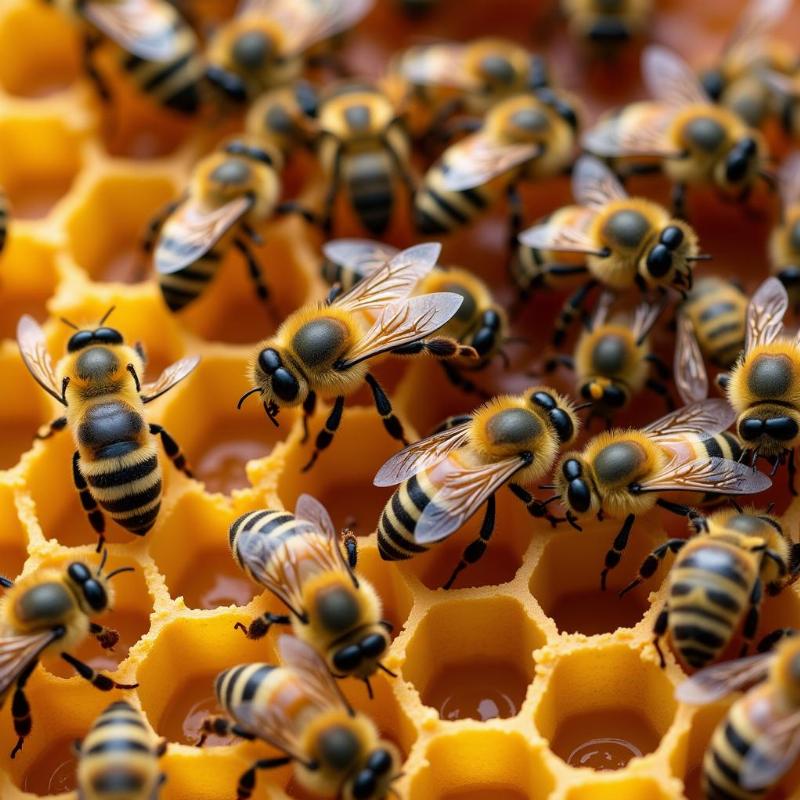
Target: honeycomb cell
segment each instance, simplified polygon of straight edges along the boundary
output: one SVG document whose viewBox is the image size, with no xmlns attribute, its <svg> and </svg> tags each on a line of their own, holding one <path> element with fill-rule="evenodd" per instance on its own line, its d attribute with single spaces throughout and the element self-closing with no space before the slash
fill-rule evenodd
<svg viewBox="0 0 800 800">
<path fill-rule="evenodd" d="M 587 646 L 564 654 L 555 664 L 535 714 L 535 724 L 544 737 L 549 740 L 551 750 L 570 766 L 604 770 L 622 769 L 630 760 L 655 751 L 674 718 L 676 707 L 673 686 L 662 670 L 651 662 L 643 660 L 638 653 L 623 644 L 615 644 L 602 647 Z"/>
<path fill-rule="evenodd" d="M 664 790 L 663 786 L 656 780 L 638 777 L 627 777 L 617 781 L 588 781 L 583 785 L 571 788 L 565 795 L 565 800 L 641 800 L 645 798 L 649 800 L 672 800 L 674 795 Z"/>
<path fill-rule="evenodd" d="M 13 490 L 10 486 L 0 483 L 0 574 L 11 579 L 16 578 L 21 572 L 27 556 L 27 535 L 20 521 Z"/>
<path fill-rule="evenodd" d="M 499 595 L 491 598 L 471 599 L 450 598 L 433 606 L 419 623 L 408 644 L 403 672 L 404 677 L 416 687 L 424 704 L 435 709 L 443 720 L 473 719 L 482 720 L 512 717 L 518 713 L 534 675 L 533 651 L 543 644 L 544 636 L 527 615 L 522 605 L 514 598 Z M 434 651 L 437 658 L 430 659 Z"/>
</svg>

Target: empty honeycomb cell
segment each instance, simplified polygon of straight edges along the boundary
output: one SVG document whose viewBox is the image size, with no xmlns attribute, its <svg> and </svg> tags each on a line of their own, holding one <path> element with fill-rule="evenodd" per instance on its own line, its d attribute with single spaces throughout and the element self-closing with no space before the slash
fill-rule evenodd
<svg viewBox="0 0 800 800">
<path fill-rule="evenodd" d="M 564 794 L 565 800 L 645 800 L 671 800 L 676 796 L 672 793 L 665 791 L 663 784 L 657 780 L 636 776 L 618 780 L 588 781 L 580 786 L 572 788 Z"/>
<path fill-rule="evenodd" d="M 550 795 L 554 785 L 554 778 L 545 765 L 540 753 L 532 749 L 525 736 L 520 733 L 487 728 L 467 727 L 454 734 L 440 734 L 431 741 L 425 751 L 425 764 L 410 781 L 408 796 L 417 800 L 542 800 Z"/>
<path fill-rule="evenodd" d="M 196 485 L 180 496 L 173 508 L 167 511 L 152 534 L 150 551 L 166 581 L 168 590 L 173 598 L 183 597 L 188 608 L 209 609 L 232 605 L 246 605 L 260 590 L 239 568 L 234 561 L 228 545 L 228 528 L 237 515 L 223 502 L 202 492 Z M 214 564 L 214 570 L 207 569 L 207 564 Z"/>
<path fill-rule="evenodd" d="M 176 195 L 174 181 L 158 171 L 129 171 L 115 173 L 107 172 L 82 195 L 80 204 L 72 211 L 65 223 L 70 250 L 77 264 L 85 269 L 94 280 L 134 283 L 148 278 L 150 270 L 149 260 L 141 247 L 143 236 L 151 217 Z"/>
<path fill-rule="evenodd" d="M 544 636 L 527 615 L 522 605 L 515 598 L 499 595 L 491 598 L 463 599 L 450 598 L 433 606 L 419 623 L 407 645 L 403 676 L 415 686 L 424 704 L 435 709 L 443 720 L 473 719 L 482 720 L 513 717 L 518 713 L 534 675 L 533 651 L 543 644 Z M 436 659 L 429 657 L 432 652 L 436 653 Z"/>
<path fill-rule="evenodd" d="M 17 507 L 12 487 L 0 482 L 0 575 L 13 579 L 20 574 L 27 556 L 27 534 L 20 521 Z"/>
<path fill-rule="evenodd" d="M 535 724 L 544 737 L 549 740 L 551 750 L 570 766 L 604 770 L 622 769 L 630 760 L 654 752 L 671 724 L 676 710 L 673 686 L 662 669 L 650 661 L 644 661 L 636 651 L 622 643 L 599 647 L 587 646 L 562 655 L 553 668 L 535 713 Z"/>
</svg>

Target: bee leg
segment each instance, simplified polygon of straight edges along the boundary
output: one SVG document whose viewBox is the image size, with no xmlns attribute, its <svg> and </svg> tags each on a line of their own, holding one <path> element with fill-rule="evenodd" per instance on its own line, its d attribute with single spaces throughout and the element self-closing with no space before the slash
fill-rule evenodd
<svg viewBox="0 0 800 800">
<path fill-rule="evenodd" d="M 516 181 L 514 181 L 506 188 L 506 195 L 509 211 L 509 223 L 508 246 L 512 253 L 517 246 L 517 238 L 523 226 L 523 205 Z"/>
<path fill-rule="evenodd" d="M 398 417 L 394 414 L 390 400 L 377 380 L 372 374 L 367 372 L 365 378 L 372 391 L 375 407 L 382 419 L 385 428 L 391 437 L 399 441 L 406 447 L 409 443 L 405 436 L 402 423 Z"/>
<path fill-rule="evenodd" d="M 564 304 L 554 324 L 554 329 L 552 342 L 555 347 L 561 346 L 566 338 L 566 333 L 575 318 L 582 310 L 582 308 L 588 296 L 597 284 L 597 280 L 591 279 L 584 284 L 575 292 L 570 296 Z"/>
<path fill-rule="evenodd" d="M 12 588 L 14 584 L 13 581 L 3 576 L 0 576 L 0 587 L 7 589 Z"/>
<path fill-rule="evenodd" d="M 556 371 L 560 366 L 568 369 L 574 371 L 574 360 L 571 356 L 563 354 L 556 354 L 545 362 L 543 369 L 543 373 L 549 375 Z"/>
<path fill-rule="evenodd" d="M 227 717 L 210 715 L 205 718 L 202 723 L 201 728 L 202 734 L 194 746 L 202 747 L 210 733 L 220 737 L 224 737 L 233 736 L 250 741 L 256 739 L 255 735 L 229 720 Z"/>
<path fill-rule="evenodd" d="M 490 399 L 491 395 L 467 378 L 458 370 L 446 361 L 441 361 L 440 364 L 449 382 L 454 386 L 464 392 L 470 394 L 474 394 L 485 400 Z"/>
<path fill-rule="evenodd" d="M 129 363 L 126 367 L 127 370 L 131 375 L 134 379 L 135 383 L 136 392 L 139 393 L 141 392 L 141 383 L 135 368 L 133 364 Z"/>
<path fill-rule="evenodd" d="M 518 484 L 510 482 L 508 486 L 512 493 L 522 501 L 530 515 L 536 518 L 546 518 L 554 528 L 560 522 L 565 521 L 565 518 L 559 518 L 552 515 L 546 510 L 546 503 L 538 500 L 530 493 Z"/>
<path fill-rule="evenodd" d="M 316 438 L 314 450 L 310 459 L 307 463 L 301 470 L 303 473 L 309 471 L 315 463 L 321 451 L 327 448 L 333 440 L 335 433 L 340 425 L 345 401 L 345 397 L 340 395 L 336 397 L 333 407 L 326 421 L 323 429 L 318 434 Z"/>
<path fill-rule="evenodd" d="M 759 642 L 756 648 L 758 653 L 763 653 L 772 651 L 776 644 L 786 638 L 797 636 L 800 631 L 794 628 L 779 628 L 764 636 Z"/>
<path fill-rule="evenodd" d="M 347 560 L 351 570 L 355 570 L 357 566 L 358 556 L 358 547 L 357 538 L 351 530 L 345 530 L 342 537 L 344 547 L 347 554 Z"/>
<path fill-rule="evenodd" d="M 86 664 L 67 652 L 62 652 L 60 657 L 74 668 L 78 675 L 86 680 L 96 688 L 102 691 L 109 691 L 113 689 L 132 689 L 137 688 L 138 684 L 122 684 L 115 681 L 105 674 L 96 671 Z"/>
<path fill-rule="evenodd" d="M 264 279 L 260 266 L 256 258 L 246 242 L 242 239 L 238 238 L 234 240 L 234 245 L 244 257 L 248 269 L 249 275 L 254 285 L 257 297 L 262 302 L 267 303 L 269 296 L 269 291 Z"/>
<path fill-rule="evenodd" d="M 612 548 L 607 551 L 605 558 L 605 566 L 601 573 L 600 583 L 601 585 L 601 590 L 605 591 L 608 572 L 619 564 L 622 554 L 628 543 L 629 536 L 635 520 L 635 514 L 629 514 L 624 521 L 622 526 L 613 543 Z"/>
<path fill-rule="evenodd" d="M 273 624 L 286 625 L 291 625 L 291 618 L 287 615 L 278 615 L 268 612 L 253 620 L 247 628 L 242 622 L 235 623 L 234 629 L 242 630 L 248 639 L 255 640 L 265 637 Z"/>
<path fill-rule="evenodd" d="M 793 496 L 797 496 L 797 491 L 795 487 L 795 479 L 796 469 L 794 448 L 788 450 L 788 462 L 787 466 L 788 484 L 790 492 Z"/>
<path fill-rule="evenodd" d="M 48 424 L 45 432 L 37 432 L 34 438 L 38 440 L 44 440 L 49 438 L 66 427 L 67 423 L 67 417 L 59 417 Z"/>
<path fill-rule="evenodd" d="M 757 578 L 754 584 L 750 599 L 750 606 L 742 628 L 742 633 L 743 643 L 738 657 L 744 657 L 747 653 L 757 630 L 760 614 L 760 606 L 763 595 L 763 587 L 761 579 Z"/>
<path fill-rule="evenodd" d="M 667 386 L 659 381 L 651 378 L 647 378 L 645 386 L 650 390 L 663 398 L 668 411 L 674 410 L 675 405 L 669 393 Z"/>
<path fill-rule="evenodd" d="M 668 501 L 660 497 L 656 502 L 657 505 L 679 516 L 686 516 L 691 520 L 700 514 L 697 511 L 689 506 Z"/>
<path fill-rule="evenodd" d="M 256 781 L 256 771 L 281 767 L 291 763 L 292 758 L 288 756 L 269 759 L 262 759 L 254 763 L 253 766 L 241 775 L 237 787 L 237 800 L 248 800 L 251 796 L 255 787 Z"/>
<path fill-rule="evenodd" d="M 22 749 L 25 738 L 30 734 L 32 727 L 32 720 L 30 710 L 30 706 L 24 691 L 25 684 L 38 663 L 35 660 L 25 668 L 17 680 L 12 702 L 12 714 L 14 729 L 18 738 L 10 754 L 10 758 L 15 758 L 16 754 Z"/>
<path fill-rule="evenodd" d="M 495 526 L 495 513 L 496 505 L 494 493 L 488 497 L 484 518 L 477 538 L 468 545 L 463 552 L 461 559 L 442 588 L 446 590 L 450 589 L 460 572 L 468 566 L 475 563 L 484 555 Z"/>
<path fill-rule="evenodd" d="M 659 657 L 660 662 L 660 666 L 663 670 L 667 664 L 660 646 L 660 640 L 665 634 L 667 630 L 669 614 L 668 605 L 665 604 L 659 614 L 654 625 L 653 632 L 654 636 L 653 645 Z"/>
<path fill-rule="evenodd" d="M 687 542 L 687 540 L 681 539 L 671 539 L 654 549 L 645 559 L 640 566 L 637 578 L 632 581 L 618 593 L 621 598 L 623 596 L 647 579 L 654 575 L 660 563 L 666 556 L 667 552 L 671 552 L 676 555 Z"/>
<path fill-rule="evenodd" d="M 114 646 L 119 642 L 119 633 L 113 629 L 105 627 L 95 622 L 90 622 L 90 633 L 95 636 L 103 649 L 113 650 Z"/>
<path fill-rule="evenodd" d="M 686 219 L 686 185 L 681 183 L 676 183 L 673 188 L 672 193 L 672 208 L 674 216 L 680 219 Z"/>
<path fill-rule="evenodd" d="M 101 551 L 105 540 L 104 534 L 105 526 L 105 518 L 96 501 L 89 490 L 88 485 L 81 472 L 79 464 L 80 460 L 80 453 L 76 450 L 73 455 L 73 476 L 74 484 L 78 492 L 82 507 L 86 512 L 90 523 L 92 527 L 98 535 L 97 553 Z"/>
<path fill-rule="evenodd" d="M 316 408 L 317 394 L 313 391 L 309 391 L 302 405 L 303 414 L 302 418 L 303 434 L 300 443 L 303 444 L 308 440 L 309 433 L 308 420 L 313 415 Z"/>
<path fill-rule="evenodd" d="M 165 452 L 172 462 L 175 468 L 183 472 L 187 477 L 192 478 L 194 477 L 192 473 L 187 466 L 185 457 L 181 452 L 180 447 L 170 434 L 160 425 L 153 423 L 149 425 L 150 434 L 159 435 Z"/>
<path fill-rule="evenodd" d="M 447 141 L 445 134 L 445 123 L 451 118 L 464 109 L 464 101 L 461 97 L 456 97 L 442 104 L 433 117 L 427 129 L 421 138 L 422 149 L 429 152 L 432 150 L 438 149 L 437 145 L 441 145 L 442 140 Z"/>
</svg>

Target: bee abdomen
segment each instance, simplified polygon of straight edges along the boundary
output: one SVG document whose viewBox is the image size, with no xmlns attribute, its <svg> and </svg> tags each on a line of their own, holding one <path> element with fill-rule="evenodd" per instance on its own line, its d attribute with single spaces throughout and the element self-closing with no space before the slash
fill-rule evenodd
<svg viewBox="0 0 800 800">
<path fill-rule="evenodd" d="M 488 201 L 477 187 L 456 191 L 448 190 L 443 184 L 442 176 L 445 169 L 443 165 L 434 165 L 426 176 L 415 198 L 414 205 L 415 225 L 420 232 L 428 235 L 446 233 L 465 225 L 487 207 Z"/>
<path fill-rule="evenodd" d="M 187 267 L 176 272 L 160 273 L 158 277 L 160 289 L 168 308 L 172 311 L 179 311 L 198 297 L 215 275 L 221 260 L 221 253 L 216 249 L 210 251 Z M 168 264 L 170 251 L 179 255 L 184 246 L 178 241 L 171 238 L 167 229 L 159 245 L 158 259 Z"/>
<path fill-rule="evenodd" d="M 274 557 L 278 550 L 289 544 L 292 539 L 316 532 L 306 520 L 299 520 L 291 513 L 275 510 L 260 510 L 243 515 L 233 522 L 229 531 L 229 542 L 235 559 L 241 568 L 256 582 L 260 582 L 258 576 L 250 567 L 252 561 L 265 565 Z"/>
<path fill-rule="evenodd" d="M 376 153 L 363 153 L 350 157 L 345 163 L 345 180 L 348 187 L 354 209 L 364 227 L 374 235 L 380 235 L 385 231 L 390 222 L 394 201 L 392 174 L 387 154 L 382 152 Z"/>
<path fill-rule="evenodd" d="M 247 702 L 252 702 L 263 686 L 267 677 L 275 668 L 270 665 L 262 663 L 254 663 L 235 666 L 220 673 L 217 677 L 215 683 L 215 691 L 219 703 L 228 713 L 233 713 L 234 709 Z"/>
<path fill-rule="evenodd" d="M 711 800 L 751 800 L 762 797 L 766 791 L 747 791 L 740 786 L 740 765 L 751 748 L 752 744 L 750 737 L 744 732 L 751 728 L 739 703 L 733 705 L 727 718 L 718 726 L 714 733 L 703 762 L 703 785 L 705 796 Z"/>
<path fill-rule="evenodd" d="M 384 560 L 405 560 L 427 551 L 427 547 L 416 542 L 414 536 L 416 525 L 424 510 L 430 502 L 430 498 L 420 485 L 417 476 L 412 476 L 397 489 L 388 502 L 379 520 L 377 536 L 379 553 Z"/>
</svg>

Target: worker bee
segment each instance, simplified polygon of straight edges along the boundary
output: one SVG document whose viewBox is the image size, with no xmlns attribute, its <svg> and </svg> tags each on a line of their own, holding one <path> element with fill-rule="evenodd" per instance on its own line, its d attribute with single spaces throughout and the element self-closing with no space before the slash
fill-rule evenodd
<svg viewBox="0 0 800 800">
<path fill-rule="evenodd" d="M 83 56 L 87 75 L 94 84 L 101 100 L 106 103 L 111 102 L 111 92 L 105 79 L 94 64 L 94 52 L 106 40 L 120 48 L 122 69 L 142 92 L 163 107 L 183 115 L 196 115 L 203 101 L 200 85 L 204 76 L 199 42 L 193 30 L 172 3 L 162 0 L 97 0 L 86 2 L 79 0 L 47 0 L 80 24 L 83 40 Z"/>
<path fill-rule="evenodd" d="M 130 567 L 119 568 L 107 574 L 102 574 L 107 555 L 105 550 L 99 567 L 94 574 L 82 561 L 71 562 L 66 569 L 50 567 L 41 568 L 15 582 L 0 576 L 0 585 L 7 590 L 0 600 L 0 707 L 14 687 L 12 715 L 17 741 L 9 756 L 13 759 L 22 747 L 32 728 L 31 710 L 25 694 L 25 686 L 40 659 L 56 653 L 83 678 L 101 691 L 136 688 L 136 684 L 130 685 L 117 683 L 105 674 L 99 673 L 70 653 L 91 633 L 105 650 L 113 648 L 119 639 L 118 633 L 93 621 L 93 617 L 101 614 L 113 604 L 113 592 L 108 582 L 116 575 L 134 569 Z"/>
<path fill-rule="evenodd" d="M 759 177 L 769 180 L 764 168 L 767 155 L 766 143 L 761 133 L 751 128 L 730 109 L 714 104 L 688 66 L 674 53 L 663 47 L 651 45 L 643 52 L 642 65 L 643 80 L 654 101 L 633 103 L 600 121 L 583 135 L 582 143 L 585 149 L 598 157 L 645 159 L 634 168 L 639 172 L 661 169 L 674 184 L 674 208 L 677 216 L 684 216 L 685 190 L 688 184 L 713 185 L 721 194 L 744 200 Z"/>
<path fill-rule="evenodd" d="M 344 538 L 347 560 L 343 556 L 334 526 L 325 508 L 311 496 L 304 494 L 298 498 L 294 514 L 279 510 L 260 510 L 243 514 L 231 524 L 229 535 L 231 550 L 237 563 L 254 581 L 270 590 L 290 610 L 288 615 L 264 614 L 246 627 L 240 622 L 236 626 L 252 639 L 263 638 L 273 624 L 291 625 L 294 634 L 318 650 L 332 673 L 339 677 L 353 675 L 364 680 L 370 689 L 369 678 L 378 668 L 388 672 L 378 659 L 388 650 L 391 624 L 381 619 L 381 602 L 372 585 L 354 573 L 357 562 L 357 544 L 353 534 Z"/>
<path fill-rule="evenodd" d="M 392 791 L 391 784 L 399 778 L 400 755 L 393 744 L 381 738 L 372 720 L 351 707 L 316 651 L 303 641 L 284 635 L 277 641 L 282 665 L 276 666 L 260 663 L 238 665 L 220 673 L 215 682 L 216 699 L 228 716 L 206 718 L 203 726 L 205 734 L 233 735 L 243 739 L 264 741 L 286 754 L 276 758 L 259 759 L 240 777 L 236 791 L 238 800 L 248 800 L 255 787 L 257 770 L 271 769 L 293 763 L 295 779 L 304 788 L 316 795 L 351 800 L 382 800 Z"/>
<path fill-rule="evenodd" d="M 317 115 L 318 99 L 316 91 L 308 81 L 298 80 L 287 86 L 280 87 L 267 92 L 257 98 L 250 107 L 245 118 L 245 129 L 248 134 L 255 137 L 264 137 L 276 146 L 285 157 L 298 147 L 310 145 L 316 134 L 315 119 Z"/>
<path fill-rule="evenodd" d="M 97 717 L 83 741 L 78 745 L 79 761 L 77 771 L 77 783 L 81 800 L 156 800 L 166 776 L 159 768 L 159 759 L 166 751 L 166 739 L 155 740 L 148 727 L 143 713 L 125 701 L 118 701 L 111 704 Z"/>
<path fill-rule="evenodd" d="M 800 638 L 792 637 L 783 640 L 774 651 L 711 666 L 699 672 L 678 686 L 675 697 L 681 702 L 691 705 L 712 703 L 733 692 L 746 691 L 744 695 L 735 700 L 714 731 L 703 761 L 702 783 L 704 796 L 713 800 L 732 797 L 750 800 L 763 797 L 791 768 L 800 754 L 800 647 Z"/>
<path fill-rule="evenodd" d="M 44 333 L 34 318 L 24 315 L 17 325 L 17 340 L 22 359 L 33 377 L 47 393 L 65 407 L 65 414 L 52 421 L 45 433 L 37 434 L 37 438 L 44 439 L 67 428 L 72 432 L 76 447 L 72 460 L 73 481 L 91 525 L 98 535 L 98 552 L 104 543 L 105 520 L 101 508 L 110 514 L 112 519 L 132 534 L 143 537 L 154 524 L 160 507 L 162 490 L 161 467 L 157 454 L 155 437 L 160 436 L 165 452 L 176 468 L 192 477 L 177 443 L 161 425 L 146 422 L 143 406 L 170 390 L 193 371 L 199 362 L 198 356 L 183 358 L 171 365 L 153 383 L 142 383 L 146 360 L 142 345 L 128 346 L 119 331 L 104 324 L 113 306 L 93 329 L 81 330 L 67 322 L 76 331 L 67 342 L 67 352 L 55 369 L 47 351 Z"/>
<path fill-rule="evenodd" d="M 640 429 L 616 429 L 600 434 L 589 441 L 581 452 L 571 452 L 564 455 L 556 466 L 554 487 L 567 512 L 567 520 L 576 528 L 581 517 L 597 516 L 624 517 L 624 522 L 605 558 L 605 566 L 601 574 L 601 587 L 605 590 L 607 573 L 618 565 L 636 518 L 658 506 L 674 513 L 692 517 L 699 513 L 687 505 L 681 505 L 665 498 L 665 494 L 673 492 L 712 492 L 725 495 L 758 493 L 772 485 L 768 477 L 735 460 L 741 453 L 735 437 L 725 431 L 736 416 L 723 399 L 707 399 L 681 408 Z"/>
<path fill-rule="evenodd" d="M 470 415 L 409 446 L 389 459 L 373 479 L 376 486 L 400 485 L 387 503 L 378 523 L 378 550 L 384 560 L 404 560 L 420 554 L 457 531 L 485 502 L 486 510 L 477 540 L 469 543 L 444 588 L 450 588 L 462 570 L 483 556 L 495 526 L 495 493 L 506 483 L 534 517 L 545 517 L 554 525 L 558 520 L 547 513 L 546 506 L 522 487 L 539 479 L 549 472 L 561 447 L 574 441 L 580 426 L 572 403 L 546 386 L 530 388 L 524 394 L 499 396 L 483 404 Z"/>
<path fill-rule="evenodd" d="M 707 517 L 697 516 L 689 522 L 694 534 L 690 539 L 672 538 L 655 548 L 641 565 L 638 577 L 620 592 L 621 597 L 653 575 L 669 551 L 677 556 L 668 577 L 669 595 L 654 625 L 654 644 L 663 667 L 665 663 L 659 642 L 667 631 L 681 660 L 692 669 L 700 669 L 719 659 L 739 631 L 743 640 L 740 656 L 747 652 L 758 627 L 759 614 L 764 588 L 770 594 L 777 594 L 796 577 L 797 562 L 793 555 L 796 551 L 787 538 L 778 517 L 752 509 L 734 509 L 718 510 Z"/>
<path fill-rule="evenodd" d="M 692 286 L 692 262 L 704 258 L 699 254 L 697 235 L 686 222 L 674 218 L 661 206 L 650 200 L 629 197 L 617 179 L 605 165 L 593 157 L 584 156 L 577 161 L 573 173 L 573 191 L 577 204 L 560 209 L 543 222 L 528 229 L 518 236 L 522 245 L 542 252 L 545 262 L 557 262 L 558 253 L 581 253 L 586 257 L 583 271 L 588 278 L 566 302 L 554 326 L 554 344 L 561 345 L 569 324 L 580 311 L 588 295 L 598 283 L 612 290 L 626 290 L 637 286 L 640 290 L 673 288 L 685 294 Z"/>
<path fill-rule="evenodd" d="M 250 102 L 263 93 L 299 78 L 308 60 L 308 51 L 318 44 L 328 40 L 358 23 L 370 11 L 373 0 L 242 0 L 234 18 L 219 27 L 209 43 L 206 52 L 207 67 L 205 73 L 207 80 L 227 98 L 235 102 Z"/>
<path fill-rule="evenodd" d="M 778 175 L 778 183 L 781 202 L 781 216 L 779 224 L 775 226 L 771 233 L 769 243 L 770 269 L 786 288 L 791 303 L 795 309 L 800 308 L 800 153 L 795 153 L 783 163 Z"/>
<path fill-rule="evenodd" d="M 364 362 L 383 354 L 411 355 L 427 353 L 440 358 L 473 356 L 473 349 L 441 336 L 425 339 L 454 316 L 464 299 L 459 295 L 446 292 L 409 297 L 420 279 L 433 268 L 441 249 L 439 244 L 422 244 L 400 252 L 347 292 L 329 297 L 328 304 L 305 306 L 287 317 L 274 336 L 259 345 L 248 367 L 248 376 L 253 387 L 239 400 L 239 408 L 250 394 L 260 395 L 266 414 L 273 423 L 281 407 L 302 405 L 304 426 L 307 436 L 307 418 L 313 414 L 318 396 L 336 398 L 324 428 L 317 436 L 313 453 L 304 471 L 312 467 L 321 451 L 329 446 L 341 421 L 346 396 L 353 393 L 366 381 L 371 388 L 376 407 L 390 436 L 406 444 L 402 424 L 394 414 L 389 399 Z M 370 315 L 374 320 L 368 329 L 365 315 Z"/>
<path fill-rule="evenodd" d="M 424 234 L 438 234 L 452 231 L 469 223 L 482 212 L 496 203 L 504 193 L 508 196 L 512 209 L 514 230 L 518 230 L 521 217 L 521 201 L 517 193 L 517 182 L 524 179 L 539 179 L 560 174 L 570 165 L 574 152 L 578 128 L 578 113 L 575 99 L 564 92 L 545 87 L 536 92 L 517 95 L 500 101 L 488 111 L 479 129 L 449 147 L 425 175 L 414 199 L 415 227 Z"/>
<path fill-rule="evenodd" d="M 280 172 L 284 161 L 280 150 L 265 137 L 240 135 L 230 139 L 214 152 L 200 160 L 194 167 L 189 187 L 184 196 L 169 204 L 151 223 L 144 245 L 145 252 L 150 252 L 155 245 L 154 262 L 162 295 L 170 310 L 179 311 L 199 297 L 216 274 L 224 256 L 232 244 L 243 255 L 258 298 L 265 302 L 270 294 L 260 266 L 249 244 L 261 244 L 262 240 L 254 227 L 268 219 L 276 209 L 281 189 Z"/>
<path fill-rule="evenodd" d="M 652 11 L 652 0 L 561 0 L 561 8 L 568 20 L 570 31 L 577 37 L 593 44 L 605 47 L 615 47 L 643 34 L 649 23 Z"/>
</svg>

